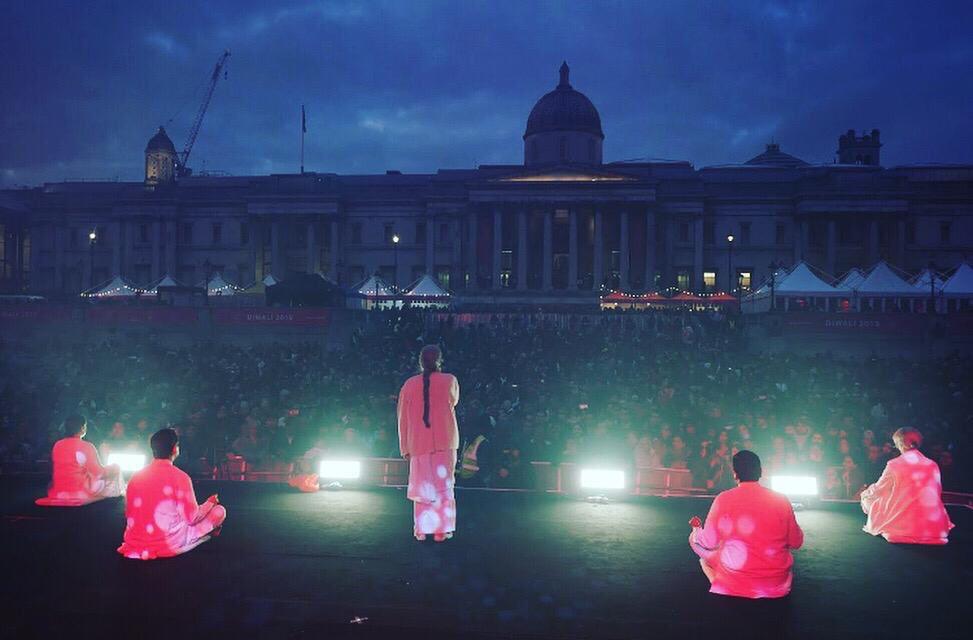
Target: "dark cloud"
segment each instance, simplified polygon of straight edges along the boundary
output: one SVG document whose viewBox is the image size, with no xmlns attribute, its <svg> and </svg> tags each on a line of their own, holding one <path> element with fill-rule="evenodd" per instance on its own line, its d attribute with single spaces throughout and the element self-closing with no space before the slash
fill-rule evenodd
<svg viewBox="0 0 973 640">
<path fill-rule="evenodd" d="M 307 165 L 311 170 L 344 172 L 423 171 L 521 160 L 522 132 L 532 103 L 555 85 L 562 58 L 572 65 L 572 84 L 591 98 L 603 116 L 606 159 L 678 158 L 701 165 L 744 161 L 774 137 L 787 151 L 813 162 L 830 162 L 839 133 L 849 128 L 883 130 L 885 163 L 973 162 L 973 139 L 968 122 L 973 96 L 973 46 L 967 29 L 973 15 L 970 3 L 866 2 L 400 2 L 104 2 L 8 2 L 0 29 L 6 52 L 0 97 L 0 187 L 71 178 L 140 178 L 144 143 L 164 123 L 180 148 L 200 100 L 210 70 L 224 47 L 232 50 L 227 80 L 219 85 L 190 164 L 240 174 L 296 171 L 298 165 L 300 104 L 308 108 Z"/>
</svg>

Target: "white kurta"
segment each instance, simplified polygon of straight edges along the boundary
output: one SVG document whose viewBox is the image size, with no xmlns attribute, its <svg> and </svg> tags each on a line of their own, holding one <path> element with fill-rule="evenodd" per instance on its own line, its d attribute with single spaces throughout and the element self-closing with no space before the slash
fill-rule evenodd
<svg viewBox="0 0 973 640">
<path fill-rule="evenodd" d="M 81 506 L 105 498 L 118 497 L 124 493 L 125 485 L 118 467 L 113 465 L 106 467 L 101 465 L 96 448 L 90 443 L 79 437 L 74 436 L 60 439 L 54 444 L 51 455 L 52 465 L 52 481 L 47 496 L 34 501 L 41 506 Z"/>
<path fill-rule="evenodd" d="M 941 477 L 938 465 L 914 448 L 889 461 L 878 481 L 864 490 L 861 495 L 861 505 L 868 518 L 863 530 L 873 535 L 882 535 L 888 542 L 941 545 L 948 543 L 948 531 L 954 527 L 941 500 Z"/>
</svg>

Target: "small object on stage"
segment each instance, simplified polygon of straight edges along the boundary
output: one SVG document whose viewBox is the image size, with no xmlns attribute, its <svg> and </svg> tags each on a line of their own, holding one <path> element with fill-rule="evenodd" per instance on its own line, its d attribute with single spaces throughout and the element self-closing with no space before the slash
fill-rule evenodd
<svg viewBox="0 0 973 640">
<path fill-rule="evenodd" d="M 367 621 L 369 619 L 366 617 L 361 617 L 357 616 L 355 617 L 348 622 L 351 624 L 361 624 Z"/>
</svg>

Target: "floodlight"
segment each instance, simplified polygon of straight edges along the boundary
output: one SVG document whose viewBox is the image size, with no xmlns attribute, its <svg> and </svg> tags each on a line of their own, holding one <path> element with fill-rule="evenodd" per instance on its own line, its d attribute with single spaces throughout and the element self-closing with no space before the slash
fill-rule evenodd
<svg viewBox="0 0 973 640">
<path fill-rule="evenodd" d="M 361 474 L 361 463 L 357 460 L 324 460 L 320 462 L 319 471 L 319 478 L 339 480 L 358 479 Z"/>
<path fill-rule="evenodd" d="M 613 469 L 582 469 L 580 476 L 580 487 L 586 489 L 620 490 L 625 488 L 625 475 L 623 470 Z"/>
<path fill-rule="evenodd" d="M 775 491 L 782 493 L 789 497 L 809 497 L 818 495 L 818 487 L 817 478 L 813 476 L 771 476 L 771 488 Z"/>
<path fill-rule="evenodd" d="M 141 470 L 146 465 L 146 455 L 139 453 L 111 452 L 107 458 L 107 463 L 110 465 L 114 464 L 119 466 L 120 470 L 124 472 L 133 472 Z"/>
</svg>

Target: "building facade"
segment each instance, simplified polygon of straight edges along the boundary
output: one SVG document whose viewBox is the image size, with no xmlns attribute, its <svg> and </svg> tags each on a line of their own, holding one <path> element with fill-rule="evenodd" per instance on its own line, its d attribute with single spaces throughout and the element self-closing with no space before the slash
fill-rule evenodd
<svg viewBox="0 0 973 640">
<path fill-rule="evenodd" d="M 176 178 L 176 150 L 161 127 L 145 149 L 145 181 L 136 183 L 50 183 L 38 188 L 0 191 L 0 286 L 4 291 L 68 297 L 119 274 L 141 286 L 167 275 L 193 285 L 218 272 L 241 287 L 296 273 L 319 273 L 348 287 L 374 273 L 402 288 L 426 272 L 462 298 L 501 302 L 589 302 L 603 288 L 630 290 L 676 288 L 695 291 L 744 290 L 762 281 L 778 265 L 787 266 L 803 260 L 836 278 L 852 267 L 868 267 L 882 259 L 909 273 L 932 265 L 945 272 L 968 258 L 973 250 L 973 165 L 881 166 L 879 132 L 841 134 L 835 164 L 813 165 L 787 154 L 774 143 L 746 163 L 695 168 L 688 162 L 603 162 L 601 118 L 590 100 L 570 85 L 568 65 L 562 65 L 559 85 L 539 100 L 527 119 L 523 165 L 494 165 L 424 174 L 343 175 L 310 173 L 262 176 Z"/>
</svg>

